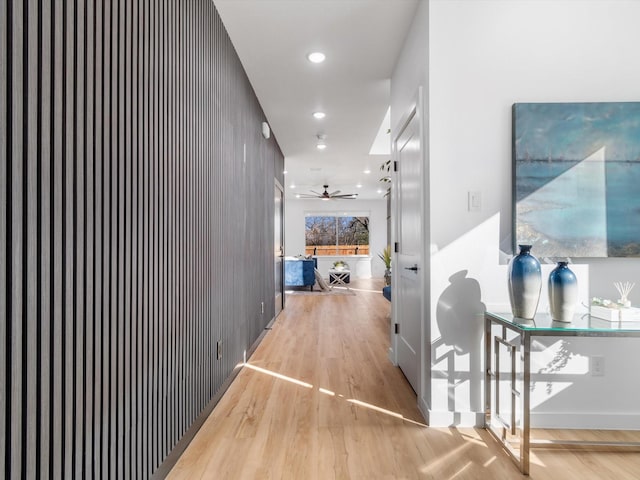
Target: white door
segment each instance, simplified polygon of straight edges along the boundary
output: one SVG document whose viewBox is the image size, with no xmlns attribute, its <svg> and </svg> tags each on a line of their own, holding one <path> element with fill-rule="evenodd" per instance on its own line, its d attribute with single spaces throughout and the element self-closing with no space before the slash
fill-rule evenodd
<svg viewBox="0 0 640 480">
<path fill-rule="evenodd" d="M 419 118 L 414 112 L 395 141 L 397 165 L 397 184 L 398 219 L 397 230 L 398 252 L 396 256 L 396 282 L 399 282 L 396 295 L 398 332 L 397 345 L 397 362 L 416 393 L 418 393 L 421 355 L 421 330 L 422 274 L 421 270 L 422 260 L 421 255 L 423 239 L 422 234 L 422 158 L 419 125 Z"/>
<path fill-rule="evenodd" d="M 283 267 L 284 247 L 283 243 L 284 235 L 284 216 L 283 212 L 284 206 L 284 196 L 282 188 L 278 185 L 275 186 L 274 207 L 274 264 L 275 286 L 275 317 L 282 311 L 284 299 L 283 291 L 284 283 Z"/>
</svg>

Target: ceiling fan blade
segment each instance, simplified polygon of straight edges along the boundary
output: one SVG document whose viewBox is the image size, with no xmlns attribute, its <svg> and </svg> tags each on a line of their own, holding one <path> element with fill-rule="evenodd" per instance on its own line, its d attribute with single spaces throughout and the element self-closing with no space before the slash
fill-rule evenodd
<svg viewBox="0 0 640 480">
<path fill-rule="evenodd" d="M 305 194 L 298 194 L 299 196 L 299 198 L 322 198 L 317 195 Z"/>
<path fill-rule="evenodd" d="M 311 192 L 317 196 L 321 196 L 324 194 L 311 190 Z"/>
<path fill-rule="evenodd" d="M 348 194 L 336 195 L 331 198 L 351 199 L 355 199 L 356 198 L 358 194 L 354 193 L 350 194 Z"/>
<path fill-rule="evenodd" d="M 334 196 L 340 193 L 340 190 L 337 190 L 331 193 L 329 193 L 330 196 Z"/>
</svg>

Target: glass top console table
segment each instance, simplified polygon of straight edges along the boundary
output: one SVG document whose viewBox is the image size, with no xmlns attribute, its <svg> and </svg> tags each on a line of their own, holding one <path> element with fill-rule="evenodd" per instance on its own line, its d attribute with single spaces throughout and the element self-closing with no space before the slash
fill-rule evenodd
<svg viewBox="0 0 640 480">
<path fill-rule="evenodd" d="M 604 442 L 543 440 L 533 442 L 530 437 L 531 381 L 531 345 L 532 337 L 540 336 L 553 337 L 640 337 L 640 322 L 611 322 L 585 314 L 576 314 L 571 323 L 553 322 L 549 315 L 538 313 L 533 321 L 514 318 L 510 313 L 485 312 L 485 427 L 505 448 L 524 474 L 529 475 L 529 449 L 536 446 L 549 446 L 586 445 L 616 447 L 640 447 L 640 442 Z M 510 407 L 507 419 L 501 412 L 501 402 L 500 389 L 501 375 L 510 385 Z M 506 374 L 500 370 L 500 348 L 509 352 L 510 371 Z M 519 352 L 520 370 L 516 367 Z"/>
</svg>

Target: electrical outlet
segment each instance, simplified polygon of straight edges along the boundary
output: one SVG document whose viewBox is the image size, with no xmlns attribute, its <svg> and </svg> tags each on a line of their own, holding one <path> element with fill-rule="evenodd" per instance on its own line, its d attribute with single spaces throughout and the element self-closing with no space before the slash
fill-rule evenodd
<svg viewBox="0 0 640 480">
<path fill-rule="evenodd" d="M 604 356 L 591 356 L 591 376 L 604 376 L 605 360 Z"/>
<path fill-rule="evenodd" d="M 222 358 L 222 342 L 220 339 L 217 343 L 217 360 L 223 359 Z"/>
</svg>

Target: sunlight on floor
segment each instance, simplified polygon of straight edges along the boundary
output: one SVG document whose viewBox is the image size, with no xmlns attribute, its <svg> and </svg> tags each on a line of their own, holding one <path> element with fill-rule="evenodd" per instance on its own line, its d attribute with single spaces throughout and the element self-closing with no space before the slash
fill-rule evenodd
<svg viewBox="0 0 640 480">
<path fill-rule="evenodd" d="M 350 290 L 356 292 L 374 293 L 378 294 L 382 294 L 382 290 L 377 290 L 363 289 L 350 287 Z M 343 287 L 332 287 L 335 289 L 343 290 L 347 291 L 347 288 Z"/>
<path fill-rule="evenodd" d="M 449 480 L 452 480 L 459 476 L 461 474 L 471 466 L 472 466 L 472 462 L 469 461 L 460 469 L 450 477 L 449 476 Z"/>
<path fill-rule="evenodd" d="M 422 423 L 411 420 L 406 418 L 401 414 L 384 409 L 371 404 L 354 399 L 347 399 L 346 401 L 355 405 L 375 411 L 381 413 L 401 419 L 404 421 L 423 427 L 429 427 Z"/>
<path fill-rule="evenodd" d="M 451 461 L 451 459 L 456 458 L 461 458 L 462 453 L 470 448 L 472 444 L 466 443 L 457 447 L 446 454 L 433 461 L 429 464 L 425 466 L 421 469 L 421 472 L 426 473 L 437 469 L 444 464 Z"/>
<path fill-rule="evenodd" d="M 397 418 L 409 423 L 426 428 L 428 425 L 406 418 L 402 414 L 385 409 L 372 404 L 355 399 L 346 399 L 344 396 L 333 391 L 318 387 L 319 392 L 332 397 L 345 399 L 345 401 L 354 405 Z M 307 388 L 314 388 L 314 386 L 308 383 L 253 365 L 245 363 L 245 367 L 255 371 L 261 373 Z"/>
<path fill-rule="evenodd" d="M 497 458 L 496 456 L 493 456 L 483 464 L 483 468 L 484 466 L 485 468 L 492 464 Z"/>
<path fill-rule="evenodd" d="M 275 377 L 276 378 L 287 381 L 306 388 L 313 388 L 313 385 L 301 381 L 278 373 L 274 372 L 246 363 L 244 365 L 245 367 L 258 372 Z"/>
</svg>

